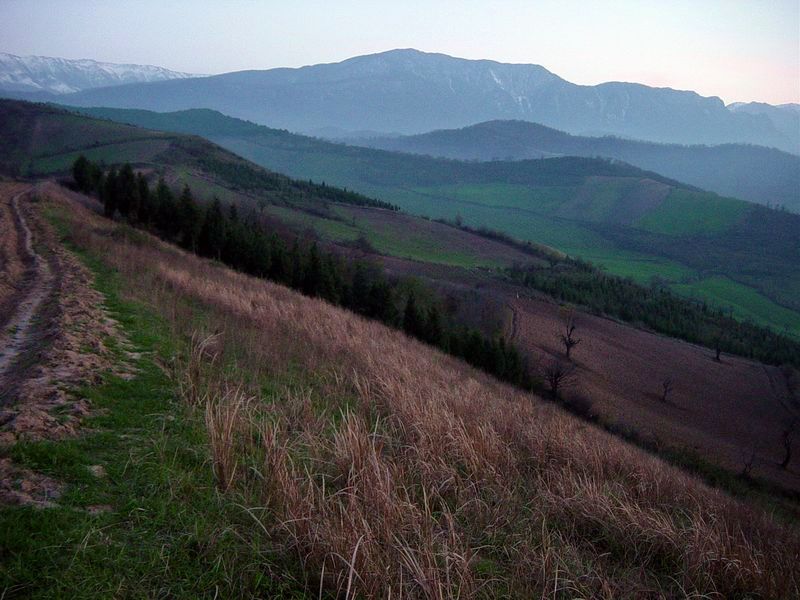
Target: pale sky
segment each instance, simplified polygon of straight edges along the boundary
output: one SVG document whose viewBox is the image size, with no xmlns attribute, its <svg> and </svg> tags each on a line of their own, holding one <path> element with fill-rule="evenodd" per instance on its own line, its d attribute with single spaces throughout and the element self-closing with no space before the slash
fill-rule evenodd
<svg viewBox="0 0 800 600">
<path fill-rule="evenodd" d="M 725 101 L 800 102 L 800 0 L 503 0 L 489 1 L 467 0 L 327 0 L 176 0 L 0 0 L 0 51 L 23 55 L 29 54 L 157 65 L 180 71 L 208 74 L 338 61 L 353 56 L 398 48 L 413 48 L 467 58 L 539 64 L 573 83 L 594 84 L 606 81 L 633 81 L 650 85 L 694 90 L 705 96 L 719 96 Z"/>
</svg>

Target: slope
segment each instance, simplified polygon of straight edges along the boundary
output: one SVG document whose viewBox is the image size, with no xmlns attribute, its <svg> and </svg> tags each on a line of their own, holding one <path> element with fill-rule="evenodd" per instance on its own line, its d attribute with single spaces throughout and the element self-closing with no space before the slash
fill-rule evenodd
<svg viewBox="0 0 800 600">
<path fill-rule="evenodd" d="M 525 253 L 498 242 L 481 238 L 440 224 L 398 213 L 388 204 L 360 194 L 321 184 L 295 180 L 259 167 L 199 137 L 159 132 L 78 115 L 48 106 L 5 100 L 0 102 L 0 172 L 9 175 L 31 177 L 68 174 L 79 155 L 107 164 L 130 162 L 145 171 L 162 175 L 176 188 L 187 184 L 204 197 L 215 195 L 225 202 L 236 204 L 246 213 L 256 211 L 263 217 L 301 232 L 311 229 L 330 242 L 357 242 L 362 239 L 378 251 L 408 258 L 472 267 L 499 267 L 532 260 Z M 358 206 L 380 209 L 380 219 L 368 211 L 359 211 Z"/>
<path fill-rule="evenodd" d="M 589 158 L 567 158 L 507 162 L 469 163 L 341 145 L 271 129 L 203 110 L 167 114 L 113 109 L 83 109 L 93 114 L 139 125 L 200 134 L 261 165 L 298 177 L 328 182 L 392 202 L 411 213 L 437 218 L 460 219 L 466 224 L 500 230 L 518 239 L 541 243 L 600 264 L 613 272 L 649 285 L 654 278 L 721 306 L 731 307 L 737 316 L 800 334 L 800 255 L 800 216 L 718 196 L 624 164 Z"/>
<path fill-rule="evenodd" d="M 110 311 L 132 339 L 137 372 L 129 379 L 111 375 L 81 391 L 97 409 L 80 438 L 20 444 L 10 452 L 21 468 L 40 471 L 62 483 L 58 505 L 36 513 L 31 507 L 3 507 L 0 512 L 2 547 L 14 553 L 2 562 L 2 588 L 41 597 L 115 595 L 338 597 L 344 592 L 365 597 L 530 597 L 531 593 L 602 598 L 701 595 L 788 597 L 798 594 L 797 527 L 744 499 L 735 499 L 533 396 L 510 388 L 395 331 L 278 286 L 225 269 L 97 216 L 83 201 L 50 186 L 26 208 L 54 219 L 68 244 L 92 267 L 94 285 L 102 289 Z"/>
<path fill-rule="evenodd" d="M 493 121 L 455 130 L 443 130 L 412 136 L 349 139 L 348 143 L 375 148 L 465 160 L 513 160 L 550 157 L 563 155 L 614 158 L 717 193 L 771 206 L 781 206 L 800 213 L 800 157 L 771 148 L 738 144 L 727 144 L 715 146 L 692 146 L 657 144 L 612 137 L 580 137 L 526 121 Z"/>
</svg>

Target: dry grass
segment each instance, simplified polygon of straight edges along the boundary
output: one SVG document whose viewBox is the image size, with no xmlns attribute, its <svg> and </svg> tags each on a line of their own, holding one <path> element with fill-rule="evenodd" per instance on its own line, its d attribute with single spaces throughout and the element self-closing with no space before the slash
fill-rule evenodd
<svg viewBox="0 0 800 600">
<path fill-rule="evenodd" d="M 397 598 L 539 597 L 543 598 L 796 597 L 800 594 L 800 537 L 796 528 L 706 486 L 696 479 L 530 395 L 519 392 L 396 332 L 285 288 L 237 274 L 149 239 L 141 243 L 113 233 L 107 223 L 71 207 L 74 242 L 102 256 L 121 272 L 131 295 L 166 316 L 180 338 L 195 340 L 177 368 L 185 398 L 206 412 L 213 464 L 220 488 L 244 502 L 255 520 L 252 535 L 297 555 L 307 575 L 310 594 L 323 589 L 344 597 Z M 220 332 L 209 339 L 198 330 Z"/>
</svg>

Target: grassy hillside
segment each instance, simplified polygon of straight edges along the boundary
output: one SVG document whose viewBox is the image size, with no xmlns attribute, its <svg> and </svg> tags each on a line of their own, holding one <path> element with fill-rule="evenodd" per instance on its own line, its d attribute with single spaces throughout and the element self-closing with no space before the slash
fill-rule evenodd
<svg viewBox="0 0 800 600">
<path fill-rule="evenodd" d="M 295 176 L 342 186 L 395 204 L 412 213 L 435 218 L 460 219 L 467 224 L 500 230 L 516 238 L 545 244 L 603 266 L 611 272 L 648 284 L 655 277 L 697 297 L 733 309 L 737 316 L 800 336 L 800 216 L 714 195 L 623 164 L 585 158 L 483 163 L 467 163 L 339 145 L 263 127 L 204 110 L 166 114 L 112 109 L 81 109 L 119 121 L 200 134 L 261 165 Z M 730 299 L 720 295 L 719 277 L 729 281 Z"/>
<path fill-rule="evenodd" d="M 20 442 L 11 453 L 16 464 L 61 480 L 65 491 L 54 508 L 4 507 L 0 512 L 3 560 L 0 575 L 1 588 L 35 597 L 273 597 L 391 597 L 482 598 L 543 596 L 609 598 L 655 596 L 793 597 L 800 591 L 797 527 L 747 501 L 734 499 L 534 397 L 514 390 L 393 330 L 276 285 L 238 274 L 99 217 L 59 191 L 34 205 L 59 226 L 63 239 L 90 267 L 112 313 L 130 337 L 138 371 L 128 380 L 111 374 L 80 392 L 103 410 L 89 417 L 82 437 L 52 442 Z M 100 465 L 108 476 L 90 475 Z"/>
<path fill-rule="evenodd" d="M 139 165 L 155 165 L 210 174 L 230 189 L 256 194 L 265 202 L 301 204 L 310 201 L 331 201 L 390 208 L 388 204 L 352 192 L 296 180 L 254 165 L 200 137 L 170 134 L 86 117 L 46 105 L 6 100 L 0 102 L 0 169 L 8 175 L 28 177 L 68 173 L 77 157 L 82 154 L 91 160 L 108 163 L 130 162 Z"/>
</svg>

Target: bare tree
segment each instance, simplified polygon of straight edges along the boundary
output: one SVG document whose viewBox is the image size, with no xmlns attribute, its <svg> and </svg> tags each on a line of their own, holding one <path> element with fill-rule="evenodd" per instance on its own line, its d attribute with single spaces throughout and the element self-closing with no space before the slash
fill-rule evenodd
<svg viewBox="0 0 800 600">
<path fill-rule="evenodd" d="M 749 453 L 742 449 L 741 451 L 742 463 L 742 470 L 740 476 L 745 478 L 749 477 L 756 455 L 757 451 L 757 447 L 754 445 Z"/>
<path fill-rule="evenodd" d="M 543 376 L 553 396 L 557 398 L 560 390 L 572 383 L 575 373 L 575 368 L 573 364 L 559 359 L 554 359 L 545 364 L 542 370 Z"/>
<path fill-rule="evenodd" d="M 564 321 L 564 328 L 563 333 L 559 336 L 565 348 L 565 356 L 569 359 L 571 354 L 572 348 L 578 345 L 581 341 L 581 339 L 575 337 L 574 334 L 576 327 L 574 316 L 574 311 L 570 308 L 562 309 L 562 317 Z"/>
<path fill-rule="evenodd" d="M 668 377 L 663 380 L 661 384 L 662 388 L 661 401 L 665 403 L 667 402 L 668 396 L 674 388 L 673 382 L 671 377 Z"/>
<path fill-rule="evenodd" d="M 782 442 L 784 449 L 784 458 L 780 465 L 782 469 L 787 469 L 792 457 L 793 444 L 797 428 L 798 428 L 798 417 L 792 417 L 787 426 L 782 433 Z"/>
</svg>

